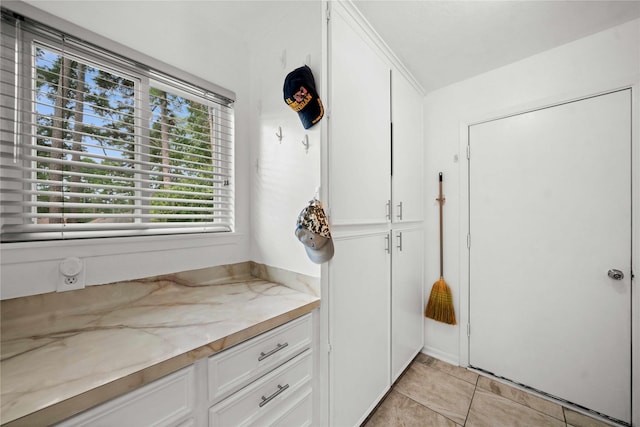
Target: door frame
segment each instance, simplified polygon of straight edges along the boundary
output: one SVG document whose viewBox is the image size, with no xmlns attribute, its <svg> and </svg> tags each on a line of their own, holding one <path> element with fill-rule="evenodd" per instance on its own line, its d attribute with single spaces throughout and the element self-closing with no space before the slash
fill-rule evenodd
<svg viewBox="0 0 640 427">
<path fill-rule="evenodd" d="M 470 273 L 469 269 L 470 257 L 468 239 L 470 219 L 469 210 L 469 160 L 466 155 L 469 141 L 470 126 L 504 118 L 587 98 L 601 95 L 625 89 L 631 89 L 632 109 L 631 128 L 631 206 L 632 211 L 631 266 L 640 266 L 640 219 L 639 213 L 640 191 L 640 120 L 640 81 L 635 83 L 603 88 L 602 87 L 562 94 L 521 104 L 497 111 L 481 114 L 461 121 L 459 131 L 459 155 L 467 161 L 459 167 L 460 198 L 459 215 L 459 278 L 460 282 L 459 315 L 459 365 L 465 367 L 469 367 L 469 337 L 468 333 L 470 306 Z M 631 424 L 640 427 L 640 308 L 640 289 L 637 289 L 637 280 L 631 280 L 631 343 L 632 353 L 631 357 L 632 367 L 631 392 L 632 406 Z"/>
</svg>

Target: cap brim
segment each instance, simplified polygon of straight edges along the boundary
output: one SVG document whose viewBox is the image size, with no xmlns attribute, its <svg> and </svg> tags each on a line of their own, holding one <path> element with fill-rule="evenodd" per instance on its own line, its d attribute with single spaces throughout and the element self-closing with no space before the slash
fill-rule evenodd
<svg viewBox="0 0 640 427">
<path fill-rule="evenodd" d="M 313 98 L 302 110 L 298 112 L 300 119 L 305 129 L 309 129 L 310 128 L 322 119 L 324 112 L 321 100 L 315 93 L 312 93 Z"/>
<path fill-rule="evenodd" d="M 308 256 L 311 261 L 317 264 L 320 264 L 329 261 L 333 257 L 334 253 L 334 247 L 332 239 L 328 239 L 326 243 L 321 248 L 317 249 L 306 246 L 304 246 Z"/>
</svg>

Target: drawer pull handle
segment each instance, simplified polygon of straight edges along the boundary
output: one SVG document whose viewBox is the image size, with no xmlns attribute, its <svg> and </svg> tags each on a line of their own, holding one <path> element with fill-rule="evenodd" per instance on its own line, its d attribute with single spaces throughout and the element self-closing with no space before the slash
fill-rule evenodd
<svg viewBox="0 0 640 427">
<path fill-rule="evenodd" d="M 279 351 L 288 346 L 287 342 L 283 343 L 285 344 L 280 344 L 278 343 L 276 347 L 267 353 L 261 352 L 260 356 L 257 361 L 261 361 L 274 354 Z"/>
<path fill-rule="evenodd" d="M 259 407 L 262 407 L 268 403 L 273 399 L 283 392 L 287 389 L 289 388 L 289 384 L 284 384 L 286 385 L 282 386 L 278 384 L 278 390 L 276 390 L 273 394 L 268 397 L 263 396 L 261 397 L 262 401 L 259 403 Z"/>
</svg>

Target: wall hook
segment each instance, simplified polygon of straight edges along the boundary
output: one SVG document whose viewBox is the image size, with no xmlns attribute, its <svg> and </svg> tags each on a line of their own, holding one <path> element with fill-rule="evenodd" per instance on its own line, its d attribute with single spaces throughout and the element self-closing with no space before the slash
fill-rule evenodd
<svg viewBox="0 0 640 427">
<path fill-rule="evenodd" d="M 283 136 L 282 133 L 282 129 L 279 125 L 278 130 L 279 131 L 275 134 L 281 144 Z"/>
<path fill-rule="evenodd" d="M 305 136 L 303 140 L 302 139 L 302 144 L 303 144 L 305 148 L 305 152 L 308 153 L 309 145 L 308 135 L 306 133 Z"/>
</svg>

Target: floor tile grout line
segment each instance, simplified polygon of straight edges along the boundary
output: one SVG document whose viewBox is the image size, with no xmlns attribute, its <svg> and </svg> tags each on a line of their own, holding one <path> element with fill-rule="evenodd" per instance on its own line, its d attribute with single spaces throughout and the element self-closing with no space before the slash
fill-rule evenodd
<svg viewBox="0 0 640 427">
<path fill-rule="evenodd" d="M 418 401 L 417 401 L 410 396 L 407 395 L 398 390 L 394 390 L 398 393 L 415 403 L 435 413 L 452 422 L 457 426 L 458 425 L 456 421 L 450 418 L 449 417 L 433 408 L 430 407 Z"/>
<path fill-rule="evenodd" d="M 561 409 L 562 415 L 562 419 L 558 418 L 539 409 L 530 406 L 508 397 L 482 387 L 477 387 L 483 392 L 492 394 L 498 397 L 509 401 L 515 404 L 536 412 L 544 416 L 562 422 L 566 427 L 567 423 L 564 408 L 566 407 L 559 405 Z M 475 389 L 474 391 L 474 397 L 475 395 Z"/>
<path fill-rule="evenodd" d="M 478 384 L 479 376 L 478 376 L 474 385 L 474 390 L 470 400 L 468 409 L 464 420 L 463 427 L 466 426 L 467 420 L 468 420 L 472 405 L 473 405 L 473 401 L 475 397 L 476 391 L 478 387 Z"/>
<path fill-rule="evenodd" d="M 492 378 L 481 375 L 477 375 L 474 383 L 458 376 L 450 370 L 445 370 L 434 364 L 423 362 L 416 357 L 392 385 L 388 392 L 383 398 L 380 403 L 369 415 L 368 420 L 373 415 L 391 391 L 395 391 L 416 404 L 432 412 L 453 423 L 456 427 L 462 427 L 466 426 L 469 420 L 471 409 L 474 402 L 476 392 L 480 389 L 484 393 L 489 393 L 496 396 L 528 409 L 539 413 L 545 416 L 556 420 L 566 427 L 572 427 L 567 420 L 567 412 L 572 410 L 563 405 L 559 405 L 561 409 L 562 419 L 558 418 L 539 409 L 530 406 L 517 400 L 508 397 L 487 388 L 479 386 L 480 378 Z M 437 410 L 430 407 L 414 399 L 401 391 L 397 389 L 397 385 L 413 363 L 418 363 L 446 375 L 446 377 L 465 382 L 473 386 L 473 390 L 466 415 L 464 420 L 462 426 L 455 420 Z M 518 390 L 524 393 L 539 397 L 534 394 L 530 393 L 525 390 Z M 579 413 L 587 418 L 593 418 L 588 415 Z"/>
<path fill-rule="evenodd" d="M 490 380 L 504 385 L 525 395 L 535 397 L 549 403 L 554 404 L 560 407 L 562 418 L 559 418 L 553 415 L 542 410 L 519 401 L 516 399 L 496 392 L 490 389 L 481 386 L 477 386 L 484 392 L 491 393 L 495 395 L 527 408 L 529 409 L 567 424 L 565 412 L 565 406 L 560 404 L 559 403 L 544 399 L 537 395 L 526 390 L 521 389 L 514 387 L 509 384 L 503 383 L 494 379 L 490 377 L 480 375 L 479 378 L 481 377 L 486 378 Z"/>
<path fill-rule="evenodd" d="M 474 392 L 470 401 L 469 407 L 462 426 L 466 425 L 466 420 L 468 416 L 475 391 L 476 390 L 479 377 L 479 375 L 476 376 L 475 382 L 471 382 L 457 376 L 446 370 L 440 368 L 431 364 L 420 361 L 419 362 L 416 357 L 414 360 L 415 363 L 419 363 L 429 368 L 433 369 L 454 379 L 470 384 L 474 386 Z M 423 404 L 424 403 L 419 402 L 407 395 L 398 390 L 395 390 L 399 393 L 416 403 L 423 407 L 428 409 L 452 422 L 457 426 L 460 425 L 453 419 L 435 409 Z M 398 378 L 398 382 L 403 375 L 404 375 L 406 371 Z M 394 389 L 397 382 L 391 387 Z"/>
</svg>

